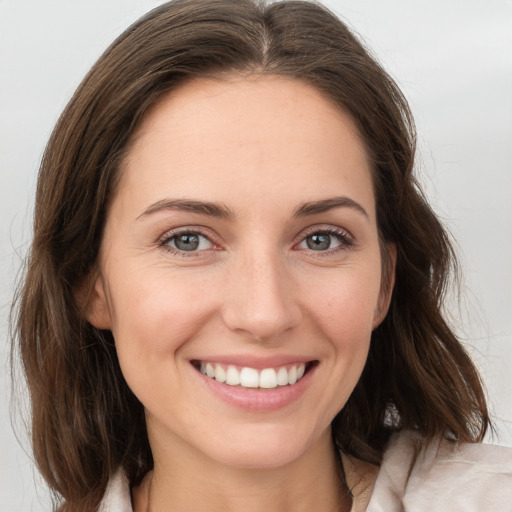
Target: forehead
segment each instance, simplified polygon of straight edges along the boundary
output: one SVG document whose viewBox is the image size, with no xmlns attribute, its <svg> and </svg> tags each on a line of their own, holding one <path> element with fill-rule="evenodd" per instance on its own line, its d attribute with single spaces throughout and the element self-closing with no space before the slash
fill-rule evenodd
<svg viewBox="0 0 512 512">
<path fill-rule="evenodd" d="M 186 83 L 168 94 L 145 115 L 123 164 L 119 195 L 130 196 L 131 203 L 154 200 L 156 195 L 175 197 L 197 196 L 202 199 L 228 202 L 268 198 L 278 202 L 312 200 L 327 196 L 349 194 L 359 201 L 373 201 L 370 165 L 364 145 L 351 118 L 313 86 L 300 80 L 277 76 L 259 76 L 251 77 L 230 76 L 217 79 L 197 79 Z"/>
</svg>

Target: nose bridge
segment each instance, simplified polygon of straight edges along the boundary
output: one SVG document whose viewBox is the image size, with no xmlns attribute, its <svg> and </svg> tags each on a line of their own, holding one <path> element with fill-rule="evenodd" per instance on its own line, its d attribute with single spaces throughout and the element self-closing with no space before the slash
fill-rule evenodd
<svg viewBox="0 0 512 512">
<path fill-rule="evenodd" d="M 293 284 L 288 267 L 276 248 L 252 247 L 237 258 L 237 262 L 231 270 L 229 280 L 229 291 L 224 310 L 224 319 L 230 329 L 246 333 L 259 340 L 268 340 L 295 326 L 300 322 L 301 314 L 300 306 L 295 299 L 293 291 Z"/>
</svg>

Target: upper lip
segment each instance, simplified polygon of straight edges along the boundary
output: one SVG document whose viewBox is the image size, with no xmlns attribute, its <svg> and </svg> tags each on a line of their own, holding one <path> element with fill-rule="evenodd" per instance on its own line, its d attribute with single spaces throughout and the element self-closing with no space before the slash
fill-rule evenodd
<svg viewBox="0 0 512 512">
<path fill-rule="evenodd" d="M 220 355 L 204 356 L 191 359 L 191 362 L 206 362 L 243 367 L 248 367 L 256 369 L 275 368 L 295 364 L 306 363 L 314 361 L 317 359 L 308 356 L 292 355 L 289 354 L 285 355 L 266 356 L 242 355 L 244 354 L 232 355 Z"/>
</svg>

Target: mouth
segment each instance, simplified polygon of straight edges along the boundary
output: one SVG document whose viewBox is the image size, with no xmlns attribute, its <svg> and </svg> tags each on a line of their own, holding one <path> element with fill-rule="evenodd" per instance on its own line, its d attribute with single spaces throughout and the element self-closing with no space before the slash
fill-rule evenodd
<svg viewBox="0 0 512 512">
<path fill-rule="evenodd" d="M 294 385 L 302 379 L 312 368 L 318 364 L 318 361 L 311 361 L 285 365 L 283 366 L 258 369 L 250 367 L 241 367 L 234 365 L 205 361 L 195 360 L 191 362 L 193 367 L 202 374 L 213 380 L 231 387 L 270 390 Z"/>
</svg>

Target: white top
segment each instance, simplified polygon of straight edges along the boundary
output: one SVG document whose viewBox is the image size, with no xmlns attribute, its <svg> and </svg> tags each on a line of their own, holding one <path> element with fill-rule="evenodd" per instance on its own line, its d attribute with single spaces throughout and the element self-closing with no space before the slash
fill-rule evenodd
<svg viewBox="0 0 512 512">
<path fill-rule="evenodd" d="M 354 496 L 351 512 L 512 512 L 512 448 L 481 444 L 456 444 L 443 440 L 424 447 L 421 436 L 411 431 L 405 431 L 392 436 L 384 455 L 380 468 L 358 460 L 342 456 L 347 482 Z M 110 482 L 98 512 L 133 512 L 128 481 L 123 472 L 119 471 Z"/>
</svg>

